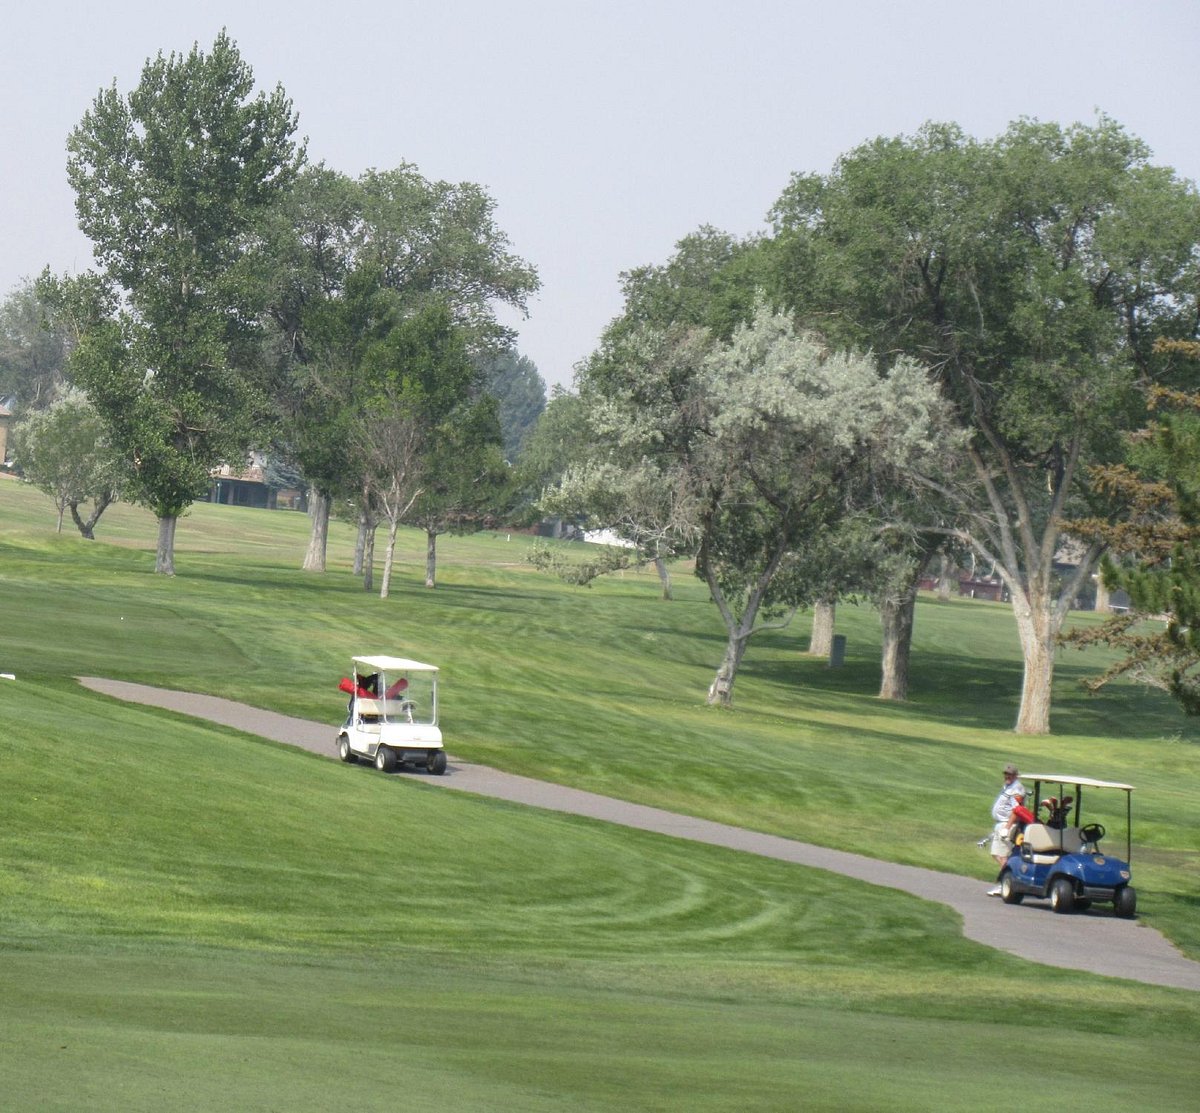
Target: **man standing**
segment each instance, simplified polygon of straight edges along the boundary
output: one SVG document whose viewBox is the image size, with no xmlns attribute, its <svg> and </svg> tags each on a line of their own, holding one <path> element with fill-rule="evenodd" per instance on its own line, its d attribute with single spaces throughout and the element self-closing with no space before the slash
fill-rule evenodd
<svg viewBox="0 0 1200 1113">
<path fill-rule="evenodd" d="M 1015 822 L 1014 809 L 1024 803 L 1026 791 L 1019 779 L 1017 767 L 1011 763 L 1005 766 L 1003 774 L 1004 784 L 992 807 L 992 816 L 994 823 L 990 852 L 1000 866 L 1003 867 L 1011 853 L 1012 847 L 1011 830 Z M 989 891 L 988 896 L 1001 896 L 1001 888 L 997 886 Z"/>
</svg>

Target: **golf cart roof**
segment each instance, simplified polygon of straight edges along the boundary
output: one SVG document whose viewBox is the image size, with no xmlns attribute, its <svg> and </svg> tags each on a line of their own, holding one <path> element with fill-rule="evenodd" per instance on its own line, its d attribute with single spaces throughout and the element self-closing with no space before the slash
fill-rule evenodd
<svg viewBox="0 0 1200 1113">
<path fill-rule="evenodd" d="M 1104 781 L 1086 777 L 1068 775 L 1031 773 L 1022 775 L 1023 780 L 1054 783 L 1097 788 L 1117 789 L 1132 792 L 1133 786 L 1122 783 Z"/>
<path fill-rule="evenodd" d="M 356 656 L 352 658 L 357 671 L 411 672 L 418 671 L 437 672 L 439 667 L 409 659 L 397 657 L 380 655 L 382 656 Z"/>
</svg>

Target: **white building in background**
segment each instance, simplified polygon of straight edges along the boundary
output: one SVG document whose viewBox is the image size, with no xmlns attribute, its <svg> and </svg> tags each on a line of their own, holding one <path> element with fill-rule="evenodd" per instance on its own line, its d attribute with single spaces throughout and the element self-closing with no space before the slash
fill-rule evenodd
<svg viewBox="0 0 1200 1113">
<path fill-rule="evenodd" d="M 590 543 L 623 548 L 635 548 L 634 543 L 621 537 L 611 530 L 584 531 L 584 541 Z"/>
</svg>

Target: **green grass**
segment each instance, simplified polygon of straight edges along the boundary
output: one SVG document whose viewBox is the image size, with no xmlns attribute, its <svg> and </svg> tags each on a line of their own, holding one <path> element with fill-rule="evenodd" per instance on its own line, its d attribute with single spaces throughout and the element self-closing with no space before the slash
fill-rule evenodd
<svg viewBox="0 0 1200 1113">
<path fill-rule="evenodd" d="M 659 603 L 654 577 L 630 574 L 584 591 L 563 587 L 524 566 L 522 537 L 443 538 L 439 589 L 422 588 L 423 539 L 406 534 L 392 599 L 364 595 L 348 572 L 353 536 L 335 523 L 329 574 L 301 574 L 305 517 L 199 505 L 179 526 L 176 579 L 153 576 L 153 520 L 129 506 L 108 512 L 96 544 L 54 533 L 50 504 L 27 488 L 0 481 L 0 668 L 19 677 L 0 684 L 0 788 L 0 1106 L 17 1110 L 138 1109 L 977 1109 L 994 1107 L 997 1070 L 1039 1030 L 1035 1076 L 1087 1093 L 1094 1109 L 1192 1107 L 1200 996 L 1037 967 L 964 940 L 949 910 L 817 871 L 445 791 L 413 775 L 385 778 L 235 732 L 95 696 L 69 679 L 87 673 L 212 692 L 335 723 L 345 703 L 335 686 L 352 652 L 401 652 L 443 665 L 443 723 L 452 753 L 512 770 L 755 828 L 988 878 L 988 860 L 976 847 L 1004 759 L 1128 780 L 1138 786 L 1136 867 L 1142 916 L 1197 955 L 1197 732 L 1168 702 L 1126 687 L 1089 699 L 1074 687 L 1088 660 L 1064 656 L 1056 693 L 1055 736 L 1030 742 L 1010 734 L 1020 667 L 1009 612 L 986 604 L 921 604 L 910 704 L 877 701 L 877 619 L 850 607 L 838 614 L 851 654 L 840 671 L 802 657 L 806 625 L 751 646 L 730 713 L 705 708 L 701 698 L 722 650 L 719 623 L 697 586 L 681 581 L 677 603 Z"/>
</svg>

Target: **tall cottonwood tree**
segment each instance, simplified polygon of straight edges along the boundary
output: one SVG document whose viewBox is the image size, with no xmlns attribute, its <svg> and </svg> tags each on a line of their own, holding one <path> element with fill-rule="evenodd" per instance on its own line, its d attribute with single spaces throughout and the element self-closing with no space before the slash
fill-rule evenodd
<svg viewBox="0 0 1200 1113">
<path fill-rule="evenodd" d="M 325 571 L 330 509 L 335 498 L 350 495 L 358 480 L 349 467 L 347 408 L 354 347 L 372 339 L 368 334 L 348 342 L 344 306 L 355 265 L 353 243 L 361 221 L 361 196 L 356 181 L 321 164 L 304 168 L 281 202 L 271 209 L 262 224 L 267 260 L 267 358 L 272 371 L 272 397 L 280 420 L 272 450 L 298 468 L 309 490 L 310 538 L 302 567 L 307 571 Z"/>
<path fill-rule="evenodd" d="M 1090 128 L 1019 121 L 993 142 L 976 142 L 951 125 L 928 125 L 915 136 L 874 140 L 843 156 L 829 175 L 796 175 L 772 211 L 774 294 L 835 342 L 872 348 L 884 364 L 902 351 L 933 369 L 969 438 L 965 453 L 982 493 L 958 505 L 966 517 L 947 529 L 1001 574 L 1011 594 L 1025 665 L 1017 732 L 1048 732 L 1055 643 L 1068 608 L 1104 546 L 1099 539 L 1083 548 L 1076 571 L 1059 580 L 1054 566 L 1067 517 L 1120 515 L 1122 507 L 1089 481 L 1089 465 L 1119 459 L 1124 450 L 1119 432 L 1140 426 L 1143 410 L 1137 383 L 1154 372 L 1149 352 L 1156 337 L 1194 335 L 1200 278 L 1200 200 L 1192 186 L 1151 162 L 1145 145 L 1103 116 Z"/>
<path fill-rule="evenodd" d="M 278 343 L 280 396 L 286 401 L 285 436 L 315 487 L 331 494 L 340 483 L 360 490 L 363 476 L 353 475 L 343 455 L 357 403 L 352 400 L 360 359 L 379 338 L 379 315 L 359 313 L 369 300 L 368 278 L 387 310 L 391 324 L 429 309 L 447 313 L 455 332 L 476 362 L 510 346 L 513 332 L 497 321 L 495 306 L 500 302 L 522 311 L 539 284 L 534 268 L 513 253 L 508 238 L 494 220 L 495 202 L 480 185 L 427 180 L 410 163 L 391 170 L 372 170 L 353 180 L 318 167 L 304 175 L 284 210 L 289 219 L 275 221 L 272 243 L 278 262 L 271 308 Z M 323 548 L 312 543 L 305 568 L 324 569 Z M 314 537 L 323 524 L 322 514 L 314 514 Z"/>
<path fill-rule="evenodd" d="M 187 55 L 158 56 L 145 64 L 138 86 L 125 97 L 114 86 L 101 92 L 68 139 L 68 176 L 75 193 L 80 228 L 90 237 L 104 278 L 122 294 L 124 309 L 85 334 L 72 358 L 72 370 L 133 466 L 132 496 L 152 509 L 159 520 L 156 572 L 174 574 L 174 528 L 180 512 L 208 488 L 210 469 L 223 462 L 240 462 L 271 416 L 259 374 L 258 322 L 265 292 L 257 262 L 256 224 L 292 181 L 304 157 L 294 138 L 297 119 L 282 88 L 255 95 L 253 75 L 232 40 L 222 31 L 207 54 L 195 46 Z"/>
</svg>

